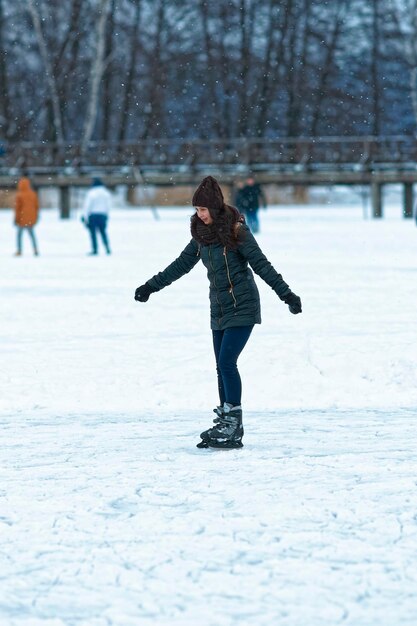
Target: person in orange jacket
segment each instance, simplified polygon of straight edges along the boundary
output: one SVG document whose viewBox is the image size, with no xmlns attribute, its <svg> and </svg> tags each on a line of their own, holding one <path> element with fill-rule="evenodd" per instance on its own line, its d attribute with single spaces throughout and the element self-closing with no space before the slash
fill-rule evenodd
<svg viewBox="0 0 417 626">
<path fill-rule="evenodd" d="M 22 256 L 22 239 L 23 231 L 27 230 L 32 242 L 34 255 L 38 256 L 39 252 L 34 231 L 34 227 L 38 220 L 39 210 L 38 194 L 32 188 L 29 179 L 23 176 L 18 182 L 15 204 L 15 224 L 17 227 L 17 249 L 15 256 Z"/>
</svg>

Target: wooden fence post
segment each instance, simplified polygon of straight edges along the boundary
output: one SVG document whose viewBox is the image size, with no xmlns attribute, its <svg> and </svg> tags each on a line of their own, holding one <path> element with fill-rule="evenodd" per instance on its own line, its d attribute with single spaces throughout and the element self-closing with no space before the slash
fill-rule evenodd
<svg viewBox="0 0 417 626">
<path fill-rule="evenodd" d="M 413 184 L 408 182 L 404 183 L 403 208 L 403 218 L 413 218 Z"/>
<path fill-rule="evenodd" d="M 382 193 L 382 184 L 378 182 L 372 182 L 371 185 L 372 212 L 374 218 L 383 218 Z"/>
<path fill-rule="evenodd" d="M 70 186 L 61 186 L 60 189 L 60 215 L 61 219 L 69 219 L 70 215 Z"/>
<path fill-rule="evenodd" d="M 136 193 L 136 185 L 128 185 L 126 191 L 126 200 L 127 204 L 131 206 L 135 206 L 137 204 Z"/>
</svg>

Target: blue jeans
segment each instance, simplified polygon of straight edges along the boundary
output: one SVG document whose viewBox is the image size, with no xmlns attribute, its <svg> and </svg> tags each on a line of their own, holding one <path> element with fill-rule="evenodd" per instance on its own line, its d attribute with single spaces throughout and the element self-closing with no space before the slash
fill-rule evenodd
<svg viewBox="0 0 417 626">
<path fill-rule="evenodd" d="M 254 211 L 247 211 L 245 214 L 246 222 L 252 233 L 258 233 L 259 231 L 259 223 L 258 210 Z"/>
<path fill-rule="evenodd" d="M 96 213 L 89 216 L 88 223 L 88 228 L 91 236 L 92 252 L 96 254 L 98 250 L 97 241 L 97 231 L 100 235 L 107 253 L 110 253 L 109 243 L 106 230 L 108 218 L 106 214 L 100 214 Z"/>
<path fill-rule="evenodd" d="M 225 330 L 213 330 L 213 345 L 215 354 L 219 395 L 221 406 L 226 402 L 230 402 L 234 407 L 241 404 L 242 385 L 237 366 L 237 360 L 248 340 L 253 329 L 253 326 L 246 326 L 229 328 Z"/>
<path fill-rule="evenodd" d="M 36 238 L 34 232 L 34 228 L 31 226 L 24 227 L 18 226 L 17 229 L 17 252 L 21 253 L 22 251 L 22 238 L 23 232 L 25 229 L 28 233 L 32 243 L 34 252 L 37 253 L 37 245 Z"/>
</svg>

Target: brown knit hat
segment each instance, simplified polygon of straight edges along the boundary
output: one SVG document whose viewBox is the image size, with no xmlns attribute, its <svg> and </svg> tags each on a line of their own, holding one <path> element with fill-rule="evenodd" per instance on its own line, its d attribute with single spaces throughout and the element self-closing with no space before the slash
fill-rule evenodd
<svg viewBox="0 0 417 626">
<path fill-rule="evenodd" d="M 202 181 L 196 190 L 193 196 L 192 201 L 193 206 L 197 206 L 204 207 L 215 210 L 220 210 L 224 209 L 224 198 L 220 187 L 216 179 L 211 176 L 207 176 Z"/>
</svg>

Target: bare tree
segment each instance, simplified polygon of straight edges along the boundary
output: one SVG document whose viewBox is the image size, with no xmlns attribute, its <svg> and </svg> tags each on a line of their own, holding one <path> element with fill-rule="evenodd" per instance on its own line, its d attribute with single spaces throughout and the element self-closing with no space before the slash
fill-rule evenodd
<svg viewBox="0 0 417 626">
<path fill-rule="evenodd" d="M 81 44 L 85 37 L 88 26 L 83 18 L 82 7 L 83 0 L 71 0 L 69 11 L 67 34 L 63 41 L 55 62 L 55 71 L 57 76 L 62 76 L 60 87 L 62 95 L 62 103 L 63 119 L 66 138 L 78 136 L 81 127 L 76 114 L 78 106 L 73 100 L 74 83 L 78 84 L 82 82 L 83 66 L 81 59 Z M 71 81 L 67 80 L 68 75 L 72 77 Z"/>
<path fill-rule="evenodd" d="M 261 137 L 264 136 L 267 124 L 268 114 L 271 110 L 272 106 L 272 95 L 278 92 L 281 85 L 281 78 L 284 62 L 285 42 L 288 30 L 293 0 L 269 0 L 268 6 L 266 39 L 264 56 L 260 62 L 262 68 L 256 97 L 257 101 L 257 113 L 255 125 L 257 135 Z"/>
<path fill-rule="evenodd" d="M 35 31 L 40 52 L 45 69 L 45 74 L 49 89 L 50 99 L 52 107 L 52 119 L 57 141 L 62 143 L 64 140 L 63 125 L 62 121 L 60 101 L 56 78 L 53 70 L 53 66 L 51 62 L 51 56 L 43 33 L 41 19 L 37 6 L 34 0 L 27 0 L 28 4 L 28 8 L 31 16 Z"/>
<path fill-rule="evenodd" d="M 312 8 L 312 4 L 310 0 L 304 0 L 300 3 L 294 4 L 289 7 L 289 34 L 286 46 L 287 53 L 287 57 L 285 65 L 286 77 L 285 85 L 288 96 L 287 101 L 287 132 L 289 136 L 294 137 L 299 135 L 302 131 L 301 116 L 305 101 L 302 97 L 305 93 L 308 57 L 311 50 L 309 46 Z"/>
<path fill-rule="evenodd" d="M 102 137 L 105 141 L 109 139 L 109 135 L 111 124 L 111 117 L 112 105 L 114 101 L 114 95 L 112 92 L 113 80 L 116 74 L 112 65 L 112 60 L 114 41 L 115 14 L 116 6 L 116 0 L 110 0 L 110 4 L 106 30 L 105 45 L 105 58 L 109 60 L 104 71 L 103 76 L 102 92 L 103 96 L 102 103 Z"/>
<path fill-rule="evenodd" d="M 312 117 L 310 129 L 310 133 L 313 137 L 317 134 L 323 102 L 330 92 L 331 88 L 331 74 L 335 64 L 336 54 L 338 49 L 339 41 L 346 18 L 349 0 L 336 0 L 335 7 L 334 20 L 333 24 L 329 24 L 329 27 L 323 41 L 325 48 L 325 55 L 323 60 L 316 90 L 316 94 L 312 101 Z"/>
<path fill-rule="evenodd" d="M 381 37 L 380 26 L 380 19 L 379 10 L 380 0 L 372 0 L 372 15 L 371 58 L 371 85 L 373 94 L 372 121 L 372 134 L 376 136 L 379 134 L 381 127 L 381 123 L 380 119 L 381 115 L 381 106 L 380 99 L 381 93 L 379 71 L 380 41 Z"/>
<path fill-rule="evenodd" d="M 207 76 L 209 99 L 211 103 L 211 109 L 214 114 L 213 125 L 217 136 L 224 137 L 225 132 L 223 119 L 221 115 L 216 115 L 215 112 L 220 110 L 220 101 L 216 83 L 216 73 L 214 69 L 217 65 L 218 55 L 216 49 L 216 44 L 210 30 L 211 17 L 210 14 L 210 3 L 205 0 L 200 0 L 200 11 L 203 36 L 203 44 L 206 61 L 205 64 L 209 70 Z"/>
<path fill-rule="evenodd" d="M 214 138 L 283 136 L 325 132 L 343 133 L 400 132 L 417 126 L 417 0 L 263 0 L 85 0 L 66 0 L 62 3 L 43 0 L 0 0 L 0 114 L 3 138 L 11 140 L 82 141 L 84 151 L 93 137 L 125 140 L 146 137 Z"/>
<path fill-rule="evenodd" d="M 150 75 L 149 98 L 146 107 L 146 116 L 143 136 L 144 140 L 150 136 L 158 136 L 158 132 L 161 122 L 161 116 L 162 102 L 161 91 L 164 87 L 165 83 L 165 67 L 162 60 L 163 48 L 163 42 L 166 26 L 166 16 L 167 0 L 159 0 L 156 15 L 156 22 L 155 43 L 153 48 L 150 66 Z"/>
<path fill-rule="evenodd" d="M 102 77 L 106 67 L 105 50 L 106 26 L 110 4 L 110 0 L 99 0 L 98 17 L 96 31 L 96 39 L 94 51 L 94 55 L 92 60 L 90 74 L 90 87 L 81 146 L 81 154 L 85 153 L 92 136 L 97 117 L 98 107 L 99 90 Z"/>
<path fill-rule="evenodd" d="M 5 127 L 5 135 L 9 134 L 9 130 L 5 124 L 10 120 L 10 102 L 8 86 L 7 64 L 6 63 L 7 56 L 4 52 L 6 48 L 3 28 L 4 20 L 4 15 L 3 0 L 0 0 L 0 83 L 1 87 L 0 92 L 0 127 Z"/>
<path fill-rule="evenodd" d="M 119 123 L 118 136 L 119 142 L 126 138 L 126 135 L 130 110 L 133 96 L 134 78 L 138 46 L 138 41 L 141 19 L 142 0 L 133 0 L 135 8 L 132 32 L 131 30 L 129 60 L 125 81 L 125 85 L 121 107 L 120 109 L 121 115 Z"/>
<path fill-rule="evenodd" d="M 392 15 L 399 34 L 402 50 L 408 65 L 410 76 L 410 90 L 415 124 L 417 124 L 417 0 L 390 0 Z"/>
<path fill-rule="evenodd" d="M 239 7 L 240 18 L 239 29 L 241 38 L 240 43 L 240 60 L 239 83 L 239 105 L 238 122 L 236 134 L 239 136 L 247 136 L 249 129 L 249 125 L 251 120 L 250 109 L 250 82 L 251 70 L 255 57 L 253 46 L 253 42 L 255 18 L 255 11 L 258 5 L 252 0 L 240 0 Z"/>
</svg>

